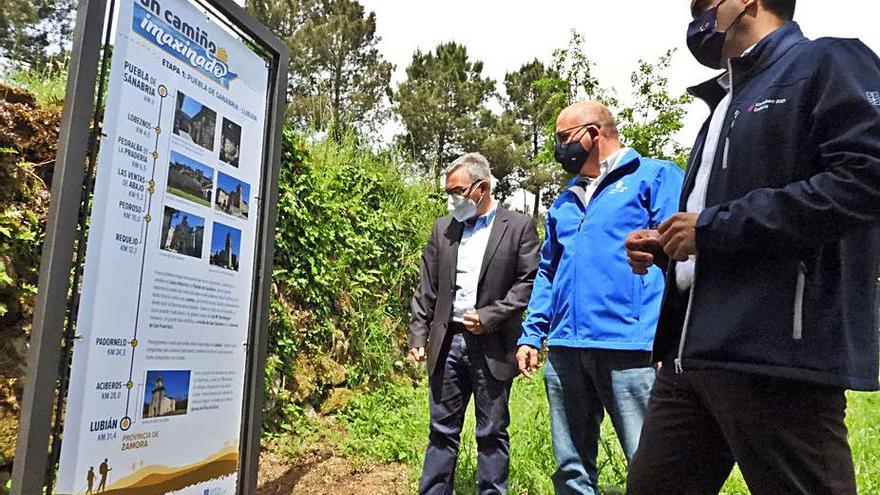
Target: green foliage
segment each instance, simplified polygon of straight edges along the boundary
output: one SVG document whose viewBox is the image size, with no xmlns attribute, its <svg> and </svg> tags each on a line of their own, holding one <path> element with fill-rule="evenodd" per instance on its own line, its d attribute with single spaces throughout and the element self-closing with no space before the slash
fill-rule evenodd
<svg viewBox="0 0 880 495">
<path fill-rule="evenodd" d="M 397 104 L 397 111 L 407 132 L 399 138 L 403 146 L 422 167 L 438 181 L 442 168 L 458 155 L 466 151 L 475 151 L 482 117 L 485 113 L 484 105 L 494 93 L 494 81 L 482 75 L 483 63 L 469 59 L 466 47 L 455 42 L 439 44 L 433 52 L 416 51 L 406 72 L 407 78 L 400 85 L 395 97 Z"/>
<path fill-rule="evenodd" d="M 614 90 L 603 87 L 594 72 L 596 66 L 587 55 L 586 40 L 582 34 L 572 30 L 568 47 L 555 50 L 553 56 L 553 70 L 564 83 L 565 95 L 567 100 L 564 105 L 558 107 L 559 110 L 574 102 L 582 100 L 598 100 L 613 108 L 619 104 L 614 94 Z"/>
<path fill-rule="evenodd" d="M 4 0 L 0 5 L 0 54 L 16 61 L 28 64 L 40 64 L 50 57 L 50 46 L 57 45 L 66 46 L 72 29 L 75 4 L 74 0 Z"/>
<path fill-rule="evenodd" d="M 645 156 L 675 161 L 684 168 L 690 149 L 676 142 L 675 134 L 683 128 L 686 111 L 685 107 L 693 99 L 687 94 L 676 96 L 670 95 L 667 73 L 670 67 L 673 50 L 667 51 L 655 64 L 640 59 L 639 66 L 631 75 L 632 101 L 625 107 L 617 97 L 615 89 L 603 86 L 595 73 L 595 65 L 586 54 L 586 44 L 584 36 L 573 30 L 568 48 L 555 50 L 552 65 L 542 76 L 534 62 L 522 67 L 511 80 L 521 86 L 530 80 L 533 87 L 541 91 L 545 111 L 541 116 L 545 118 L 541 127 L 541 136 L 535 139 L 539 150 L 523 174 L 522 186 L 535 194 L 546 207 L 550 205 L 569 176 L 562 171 L 553 158 L 555 123 L 560 111 L 573 102 L 583 100 L 598 100 L 608 106 L 617 116 L 622 145 L 631 146 Z M 531 107 L 533 103 L 521 97 L 522 89 L 514 85 L 515 92 L 507 91 L 519 99 L 511 99 L 511 104 L 521 112 Z"/>
<path fill-rule="evenodd" d="M 860 494 L 880 493 L 880 396 L 876 393 L 867 393 L 849 392 L 846 424 L 849 432 L 849 438 L 854 461 L 857 484 Z"/>
<path fill-rule="evenodd" d="M 508 73 L 505 77 L 505 87 L 507 95 L 506 105 L 507 111 L 514 115 L 523 132 L 522 137 L 529 149 L 528 160 L 520 170 L 520 186 L 534 194 L 535 200 L 532 215 L 537 218 L 543 192 L 550 192 L 560 179 L 561 171 L 553 159 L 552 153 L 541 152 L 546 149 L 548 139 L 552 139 L 552 132 L 548 134 L 545 129 L 568 103 L 569 99 L 568 91 L 569 83 L 561 78 L 556 69 L 546 67 L 537 59 L 524 65 L 516 71 Z"/>
<path fill-rule="evenodd" d="M 45 213 L 48 196 L 48 188 L 41 175 L 45 167 L 24 161 L 21 151 L 10 147 L 2 147 L 0 151 L 0 193 L 0 377 L 9 378 L 19 377 L 23 367 L 23 357 L 19 351 L 29 328 L 35 299 L 41 249 L 45 231 Z M 4 386 L 0 386 L 0 416 L 11 406 L 17 404 L 14 394 Z M 4 442 L 0 442 L 0 451 L 4 450 Z"/>
<path fill-rule="evenodd" d="M 27 67 L 18 68 L 0 77 L 4 82 L 13 86 L 26 89 L 32 94 L 39 105 L 46 109 L 60 109 L 64 103 L 67 79 L 67 66 L 69 61 L 65 56 L 43 64 Z"/>
<path fill-rule="evenodd" d="M 523 139 L 523 132 L 521 126 L 516 121 L 512 114 L 505 112 L 498 116 L 485 109 L 481 118 L 481 122 L 476 128 L 473 134 L 474 138 L 467 146 L 468 151 L 477 151 L 483 154 L 491 164 L 492 174 L 497 180 L 494 191 L 494 197 L 503 203 L 513 192 L 518 184 L 519 171 L 528 164 L 528 145 Z"/>
<path fill-rule="evenodd" d="M 428 388 L 390 384 L 372 393 L 358 396 L 338 418 L 347 431 L 342 445 L 344 454 L 374 462 L 401 462 L 408 466 L 414 482 L 420 475 L 428 433 Z M 549 431 L 549 414 L 542 378 L 532 380 L 514 380 L 510 402 L 511 469 L 510 494 L 535 494 L 554 493 L 550 477 L 555 469 Z M 876 493 L 880 487 L 880 396 L 875 393 L 852 393 L 848 394 L 849 403 L 847 423 L 854 461 L 859 493 Z M 604 494 L 622 494 L 625 483 L 626 462 L 608 418 L 603 423 L 597 463 L 600 470 L 600 486 Z M 475 479 L 476 459 L 473 406 L 467 412 L 456 475 L 456 491 L 460 493 L 476 493 Z M 722 495 L 749 495 L 738 467 L 733 472 L 722 490 Z"/>
<path fill-rule="evenodd" d="M 267 381 L 271 399 L 282 405 L 289 401 L 317 405 L 325 392 L 333 386 L 367 386 L 384 381 L 402 365 L 409 297 L 416 284 L 421 251 L 434 220 L 444 210 L 432 186 L 403 176 L 394 163 L 399 159 L 390 153 L 377 154 L 357 146 L 350 134 L 340 145 L 331 140 L 306 144 L 289 131 L 285 135 L 280 183 L 271 310 L 270 354 Z M 277 416 L 285 417 L 280 405 L 275 407 Z"/>
<path fill-rule="evenodd" d="M 686 166 L 689 150 L 675 140 L 674 135 L 683 128 L 686 111 L 684 107 L 692 101 L 692 97 L 686 93 L 676 97 L 669 94 L 669 84 L 667 76 L 674 50 L 668 50 L 655 64 L 640 60 L 638 69 L 631 74 L 631 81 L 633 88 L 633 104 L 620 111 L 620 131 L 627 144 L 646 156 L 674 161 L 682 168 Z"/>
<path fill-rule="evenodd" d="M 428 390 L 425 386 L 413 387 L 407 385 L 391 384 L 373 392 L 359 396 L 337 417 L 347 431 L 342 444 L 343 452 L 350 456 L 373 462 L 401 462 L 408 467 L 414 482 L 420 474 L 429 431 Z M 511 441 L 511 479 L 510 494 L 541 494 L 554 492 L 550 476 L 555 469 L 549 430 L 549 412 L 542 378 L 532 380 L 518 379 L 514 381 L 510 399 L 511 425 L 509 429 Z M 476 493 L 476 454 L 474 410 L 471 404 L 466 415 L 456 473 L 456 492 L 461 493 Z M 601 469 L 600 483 L 607 487 L 622 487 L 625 482 L 625 460 L 609 422 L 603 423 L 602 440 L 598 462 Z"/>
<path fill-rule="evenodd" d="M 382 462 L 401 462 L 412 468 L 420 468 L 427 435 L 426 420 L 428 416 L 427 397 L 427 389 L 403 385 L 389 384 L 371 393 L 357 396 L 338 417 L 350 432 L 343 444 L 343 451 L 349 455 Z"/>
<path fill-rule="evenodd" d="M 376 32 L 376 17 L 374 12 L 367 13 L 362 5 L 354 0 L 307 0 L 301 1 L 275 0 L 257 0 L 249 5 L 251 12 L 285 40 L 291 50 L 289 81 L 290 106 L 287 119 L 299 130 L 332 130 L 334 139 L 340 139 L 347 128 L 352 127 L 363 131 L 361 138 L 367 138 L 374 133 L 385 114 L 386 97 L 390 92 L 389 83 L 393 67 L 379 52 L 377 46 L 380 39 Z"/>
</svg>

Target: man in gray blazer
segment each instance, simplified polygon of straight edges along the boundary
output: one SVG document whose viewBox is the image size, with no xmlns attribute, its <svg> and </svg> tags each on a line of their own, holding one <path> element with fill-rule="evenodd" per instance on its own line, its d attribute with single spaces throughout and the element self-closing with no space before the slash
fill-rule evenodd
<svg viewBox="0 0 880 495">
<path fill-rule="evenodd" d="M 423 253 L 420 283 L 412 299 L 412 318 L 410 324 L 410 355 L 418 361 L 427 360 L 430 390 L 430 434 L 419 491 L 423 494 L 444 495 L 453 493 L 454 474 L 465 411 L 471 395 L 475 397 L 478 489 L 480 494 L 507 494 L 509 469 L 508 400 L 512 380 L 517 373 L 515 358 L 523 313 L 528 303 L 536 273 L 540 246 L 535 224 L 530 217 L 498 207 L 491 193 L 491 173 L 488 161 L 479 153 L 469 153 L 454 161 L 446 172 L 446 190 L 450 215 L 437 221 Z"/>
</svg>

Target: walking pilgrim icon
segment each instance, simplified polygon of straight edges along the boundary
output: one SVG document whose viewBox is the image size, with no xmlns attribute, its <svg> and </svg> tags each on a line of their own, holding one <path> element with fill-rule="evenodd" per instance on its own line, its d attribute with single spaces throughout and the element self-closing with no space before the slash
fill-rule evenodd
<svg viewBox="0 0 880 495">
<path fill-rule="evenodd" d="M 86 494 L 105 492 L 106 490 L 109 472 L 113 469 L 108 465 L 108 460 L 106 457 L 98 468 L 98 475 L 100 475 L 100 480 L 97 489 L 94 488 L 94 485 L 96 477 L 94 466 L 90 466 L 86 475 L 87 489 Z"/>
</svg>

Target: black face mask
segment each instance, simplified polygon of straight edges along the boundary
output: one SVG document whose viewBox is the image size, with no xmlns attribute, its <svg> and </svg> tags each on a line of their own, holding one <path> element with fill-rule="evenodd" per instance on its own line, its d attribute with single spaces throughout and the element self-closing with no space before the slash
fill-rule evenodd
<svg viewBox="0 0 880 495">
<path fill-rule="evenodd" d="M 717 28 L 717 20 L 718 8 L 727 0 L 724 0 L 714 7 L 706 11 L 690 23 L 687 34 L 687 45 L 692 54 L 699 63 L 713 69 L 721 69 L 723 65 L 723 48 L 729 31 L 738 23 L 745 13 L 744 9 L 724 32 L 720 32 Z"/>
<path fill-rule="evenodd" d="M 580 141 L 589 126 L 594 124 L 584 124 L 584 133 L 580 133 L 568 143 L 561 143 L 557 134 L 554 149 L 554 156 L 556 161 L 560 163 L 565 171 L 573 175 L 578 175 L 581 169 L 593 150 L 594 146 L 589 150 L 585 150 Z"/>
</svg>

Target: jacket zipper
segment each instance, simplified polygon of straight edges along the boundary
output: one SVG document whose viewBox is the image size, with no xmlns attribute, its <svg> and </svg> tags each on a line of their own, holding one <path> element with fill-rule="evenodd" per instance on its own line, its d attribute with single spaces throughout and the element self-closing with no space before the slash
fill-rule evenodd
<svg viewBox="0 0 880 495">
<path fill-rule="evenodd" d="M 693 278 L 691 284 L 687 307 L 681 335 L 676 359 L 674 361 L 675 374 L 679 374 L 683 372 L 682 360 L 685 343 L 689 327 L 695 292 L 698 257 L 695 257 L 694 262 Z"/>
<path fill-rule="evenodd" d="M 741 112 L 738 108 L 734 113 L 732 120 L 725 137 L 725 143 L 723 155 L 722 165 L 722 169 L 728 169 L 728 157 L 730 142 L 730 133 L 734 128 L 737 119 Z"/>
<path fill-rule="evenodd" d="M 679 374 L 683 372 L 683 353 L 690 322 L 692 308 L 695 294 L 697 274 L 698 256 L 694 257 L 694 268 L 686 312 L 679 343 L 677 357 L 674 361 L 675 372 Z M 735 124 L 736 118 L 740 115 L 737 109 L 727 133 L 726 138 L 722 168 L 727 168 L 727 157 L 729 142 L 729 133 Z M 734 98 L 733 75 L 732 62 L 728 59 L 728 70 L 730 85 L 728 89 L 732 107 Z M 709 179 L 711 181 L 711 170 Z"/>
<path fill-rule="evenodd" d="M 793 332 L 792 336 L 794 340 L 801 340 L 803 337 L 803 303 L 805 287 L 806 269 L 806 265 L 802 260 L 798 264 L 797 278 L 794 303 L 793 320 Z"/>
</svg>

